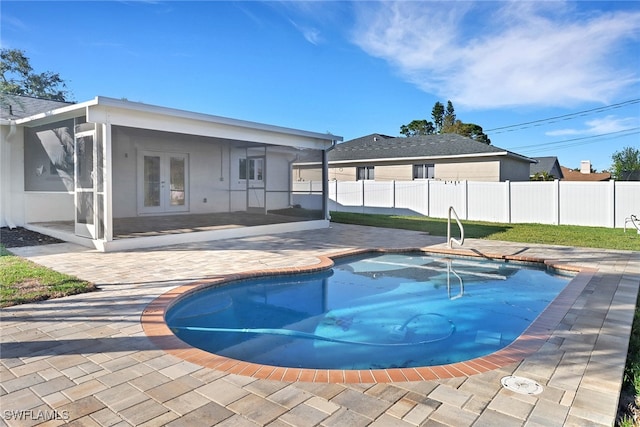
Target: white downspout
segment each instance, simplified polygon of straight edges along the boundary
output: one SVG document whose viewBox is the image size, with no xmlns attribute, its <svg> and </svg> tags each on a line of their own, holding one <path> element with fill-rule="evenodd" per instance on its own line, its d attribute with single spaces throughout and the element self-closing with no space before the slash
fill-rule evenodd
<svg viewBox="0 0 640 427">
<path fill-rule="evenodd" d="M 330 220 L 329 205 L 329 188 L 328 190 L 329 181 L 328 153 L 335 148 L 337 144 L 337 140 L 332 140 L 332 146 L 322 152 L 323 159 L 322 172 L 322 177 L 323 185 L 322 183 L 323 193 L 323 216 L 325 220 Z"/>
<path fill-rule="evenodd" d="M 5 222 L 8 228 L 12 229 L 16 228 L 16 226 L 12 219 L 11 205 L 12 206 L 11 200 L 12 186 L 11 184 L 13 180 L 11 174 L 12 153 L 11 152 L 11 141 L 14 137 L 16 133 L 16 126 L 15 121 L 11 120 L 10 123 L 10 130 L 6 137 L 5 152 L 6 156 L 3 156 L 3 163 L 2 167 L 3 173 L 2 181 L 8 184 L 3 192 L 4 196 L 4 200 L 3 201 Z"/>
</svg>

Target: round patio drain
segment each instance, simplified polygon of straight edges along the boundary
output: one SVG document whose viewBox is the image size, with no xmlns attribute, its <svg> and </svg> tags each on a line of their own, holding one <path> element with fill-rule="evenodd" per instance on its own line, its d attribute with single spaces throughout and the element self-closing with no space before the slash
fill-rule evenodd
<svg viewBox="0 0 640 427">
<path fill-rule="evenodd" d="M 522 377 L 512 376 L 505 376 L 501 380 L 503 387 L 511 391 L 521 394 L 532 395 L 536 395 L 541 393 L 543 389 L 541 385 L 534 381 L 530 379 Z"/>
</svg>

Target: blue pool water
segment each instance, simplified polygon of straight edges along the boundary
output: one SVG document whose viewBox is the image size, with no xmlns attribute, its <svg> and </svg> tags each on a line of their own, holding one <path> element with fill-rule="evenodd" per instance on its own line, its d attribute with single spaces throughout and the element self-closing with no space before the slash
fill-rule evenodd
<svg viewBox="0 0 640 427">
<path fill-rule="evenodd" d="M 419 253 L 371 254 L 338 261 L 331 270 L 315 274 L 287 275 L 241 281 L 196 292 L 175 303 L 166 314 L 166 323 L 179 338 L 195 347 L 231 358 L 267 365 L 322 369 L 373 369 L 428 366 L 459 362 L 493 353 L 514 341 L 564 288 L 571 278 L 549 272 L 544 269 L 518 263 L 432 256 Z"/>
</svg>

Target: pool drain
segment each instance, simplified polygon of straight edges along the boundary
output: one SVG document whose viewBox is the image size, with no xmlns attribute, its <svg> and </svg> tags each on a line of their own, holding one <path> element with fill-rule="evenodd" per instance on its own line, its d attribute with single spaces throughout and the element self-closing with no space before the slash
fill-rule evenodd
<svg viewBox="0 0 640 427">
<path fill-rule="evenodd" d="M 536 395 L 541 393 L 543 389 L 541 385 L 534 381 L 530 379 L 522 377 L 512 376 L 506 376 L 501 379 L 502 386 L 507 389 L 514 392 L 521 394 L 530 395 Z"/>
</svg>

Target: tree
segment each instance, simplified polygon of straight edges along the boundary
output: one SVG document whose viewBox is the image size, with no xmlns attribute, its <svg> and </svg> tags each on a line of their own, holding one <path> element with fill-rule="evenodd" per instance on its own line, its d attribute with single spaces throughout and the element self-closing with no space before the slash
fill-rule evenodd
<svg viewBox="0 0 640 427">
<path fill-rule="evenodd" d="M 414 120 L 407 125 L 402 125 L 401 128 L 400 133 L 408 137 L 413 136 L 435 134 L 435 129 L 433 123 L 426 120 Z"/>
<path fill-rule="evenodd" d="M 50 71 L 46 71 L 41 73 L 34 73 L 29 61 L 24 51 L 17 49 L 0 49 L 0 69 L 1 73 L 0 82 L 0 92 L 4 102 L 4 95 L 22 95 L 58 101 L 67 101 L 69 93 L 66 89 L 66 84 L 59 74 Z"/>
<path fill-rule="evenodd" d="M 546 171 L 541 171 L 543 172 L 536 172 L 530 179 L 530 181 L 553 181 L 556 179 L 553 175 Z"/>
<path fill-rule="evenodd" d="M 435 124 L 435 132 L 439 134 L 443 126 L 444 114 L 444 106 L 441 102 L 436 102 L 433 107 L 432 112 L 433 123 Z"/>
<path fill-rule="evenodd" d="M 456 123 L 456 117 L 454 108 L 452 103 L 450 100 L 447 102 L 446 113 L 445 111 L 441 132 L 444 133 L 452 133 L 450 132 L 445 132 L 444 129 L 445 129 L 452 126 Z"/>
<path fill-rule="evenodd" d="M 426 120 L 414 120 L 407 125 L 402 125 L 400 129 L 400 134 L 407 136 L 453 133 L 464 136 L 485 144 L 490 145 L 491 141 L 483 131 L 482 127 L 473 123 L 465 123 L 456 119 L 455 109 L 450 99 L 447 103 L 446 110 L 442 103 L 436 102 L 432 109 L 432 113 L 433 123 Z"/>
<path fill-rule="evenodd" d="M 612 156 L 613 163 L 611 168 L 612 170 L 612 176 L 617 180 L 632 180 L 636 176 L 640 176 L 640 150 L 629 146 L 624 148 L 619 152 L 615 152 Z M 640 179 L 639 177 L 634 179 Z"/>
<path fill-rule="evenodd" d="M 453 133 L 464 136 L 477 141 L 489 145 L 491 144 L 491 142 L 487 135 L 484 133 L 482 127 L 476 124 L 470 123 L 464 123 L 460 120 L 456 120 L 453 124 L 444 128 L 441 133 Z"/>
</svg>

